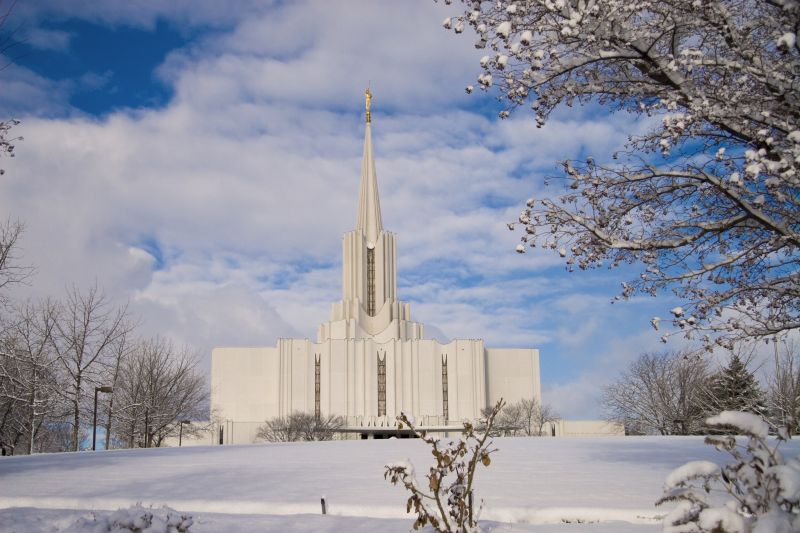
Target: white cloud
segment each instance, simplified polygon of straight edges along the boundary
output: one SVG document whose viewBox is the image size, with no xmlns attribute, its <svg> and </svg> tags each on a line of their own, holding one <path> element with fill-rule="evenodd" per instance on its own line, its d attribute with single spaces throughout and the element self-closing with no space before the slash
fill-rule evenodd
<svg viewBox="0 0 800 533">
<path fill-rule="evenodd" d="M 22 36 L 21 41 L 34 48 L 41 50 L 65 51 L 69 46 L 70 41 L 72 37 L 71 33 L 65 31 L 40 28 L 32 28 L 26 35 Z"/>
<path fill-rule="evenodd" d="M 5 67 L 0 78 L 0 113 L 5 117 L 17 117 L 33 112 L 42 115 L 68 115 L 67 102 L 75 83 L 68 80 L 50 80 L 39 75 L 14 63 L 13 57 L 0 56 L 0 67 Z"/>
</svg>

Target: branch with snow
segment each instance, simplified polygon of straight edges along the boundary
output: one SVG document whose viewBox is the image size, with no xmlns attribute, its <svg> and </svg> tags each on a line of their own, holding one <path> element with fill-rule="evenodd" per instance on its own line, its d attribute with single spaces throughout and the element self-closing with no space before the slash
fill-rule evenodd
<svg viewBox="0 0 800 533">
<path fill-rule="evenodd" d="M 590 157 L 585 161 L 564 161 L 564 173 L 552 179 L 564 185 L 554 196 L 530 199 L 513 228 L 524 230 L 517 253 L 536 246 L 557 252 L 569 271 L 633 263 L 642 265 L 641 276 L 625 284 L 620 299 L 672 289 L 684 301 L 684 316 L 674 316 L 675 331 L 728 347 L 736 339 L 776 336 L 800 327 L 800 96 L 800 49 L 797 38 L 800 3 L 795 1 L 749 0 L 736 1 L 628 0 L 462 0 L 464 13 L 446 20 L 444 26 L 461 34 L 470 25 L 478 36 L 475 46 L 489 52 L 480 61 L 479 88 L 494 92 L 505 105 L 500 118 L 529 103 L 539 126 L 544 126 L 552 111 L 562 105 L 594 103 L 659 120 L 646 135 L 631 134 L 627 152 L 608 154 L 606 165 Z"/>
<path fill-rule="evenodd" d="M 15 142 L 23 140 L 22 136 L 16 137 L 11 137 L 10 129 L 20 123 L 19 120 L 11 119 L 12 120 L 0 121 L 0 156 L 14 157 Z M 0 168 L 0 177 L 5 173 L 4 169 Z"/>
</svg>

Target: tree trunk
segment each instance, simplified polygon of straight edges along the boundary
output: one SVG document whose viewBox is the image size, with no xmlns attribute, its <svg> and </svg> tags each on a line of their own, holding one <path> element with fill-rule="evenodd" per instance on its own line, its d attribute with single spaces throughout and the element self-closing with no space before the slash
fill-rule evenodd
<svg viewBox="0 0 800 533">
<path fill-rule="evenodd" d="M 73 401 L 74 410 L 73 414 L 72 445 L 73 451 L 79 451 L 79 444 L 80 446 L 79 437 L 80 411 L 81 376 L 78 374 L 75 384 L 75 395 Z"/>
<path fill-rule="evenodd" d="M 35 384 L 31 394 L 30 416 L 29 419 L 30 430 L 29 449 L 29 455 L 33 455 L 34 451 L 34 445 L 36 429 L 35 421 L 36 411 L 35 409 L 36 405 Z"/>
<path fill-rule="evenodd" d="M 106 432 L 105 445 L 105 449 L 108 450 L 110 446 L 111 434 L 112 413 L 113 409 L 113 392 L 109 402 L 107 421 L 105 430 Z"/>
</svg>

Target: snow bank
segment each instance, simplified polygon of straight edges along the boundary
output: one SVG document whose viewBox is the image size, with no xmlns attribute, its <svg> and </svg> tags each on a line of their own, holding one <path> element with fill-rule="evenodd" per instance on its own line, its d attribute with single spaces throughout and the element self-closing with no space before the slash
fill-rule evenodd
<svg viewBox="0 0 800 533">
<path fill-rule="evenodd" d="M 70 526 L 62 530 L 63 533 L 127 533 L 131 532 L 154 533 L 189 533 L 194 521 L 188 516 L 167 507 L 157 509 L 145 508 L 140 505 L 135 505 L 129 508 L 121 509 L 109 514 L 92 515 L 91 517 L 81 517 Z"/>
</svg>

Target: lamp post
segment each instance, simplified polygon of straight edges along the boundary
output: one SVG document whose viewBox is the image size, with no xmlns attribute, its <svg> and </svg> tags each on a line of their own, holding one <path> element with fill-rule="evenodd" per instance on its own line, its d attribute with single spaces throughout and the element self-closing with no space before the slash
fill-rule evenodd
<svg viewBox="0 0 800 533">
<path fill-rule="evenodd" d="M 192 423 L 191 422 L 191 420 L 182 420 L 180 421 L 179 438 L 179 447 L 181 447 L 182 443 L 182 431 L 183 425 Z"/>
<path fill-rule="evenodd" d="M 94 396 L 93 424 L 92 450 L 96 451 L 96 437 L 97 415 L 97 401 L 99 392 L 108 393 L 112 393 L 114 389 L 110 386 L 101 386 L 99 387 L 95 387 Z M 108 439 L 108 435 L 106 435 L 106 439 Z"/>
</svg>

